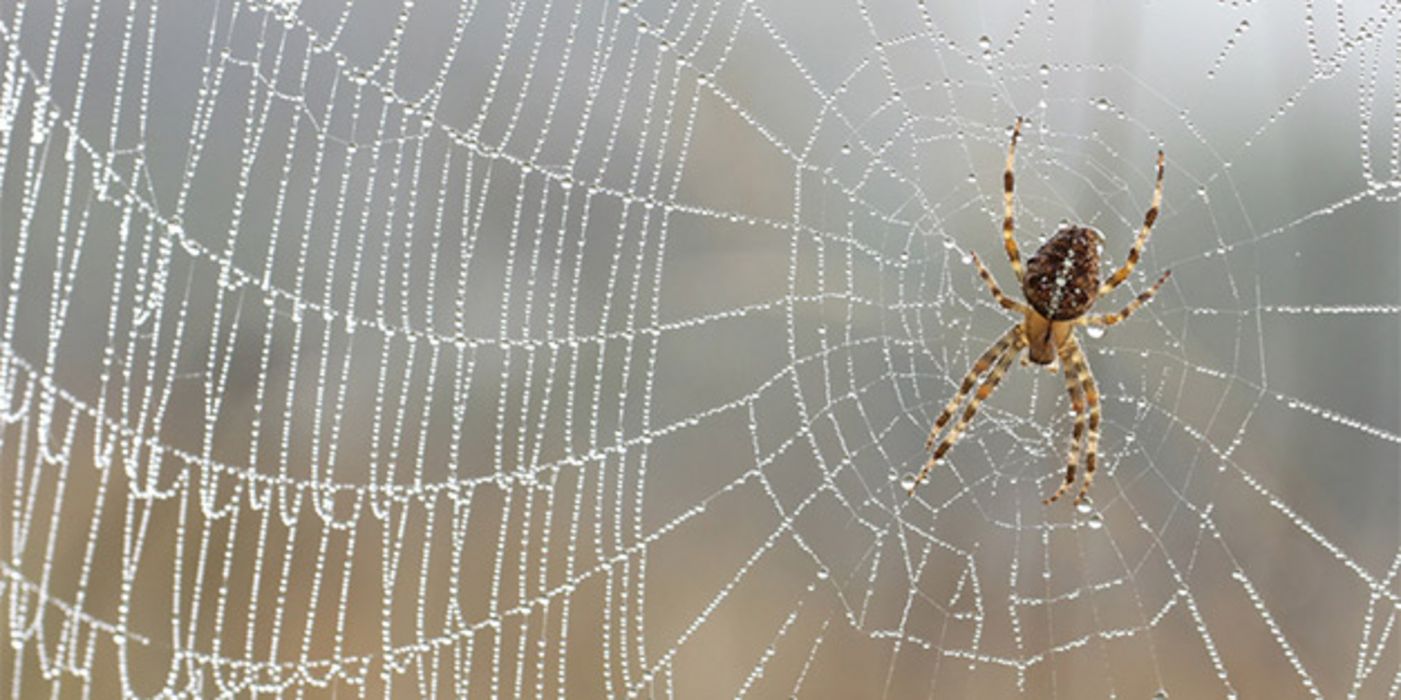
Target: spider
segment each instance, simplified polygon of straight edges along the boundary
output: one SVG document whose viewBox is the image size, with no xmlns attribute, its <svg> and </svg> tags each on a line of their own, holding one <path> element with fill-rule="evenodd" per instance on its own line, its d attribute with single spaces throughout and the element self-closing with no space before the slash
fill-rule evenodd
<svg viewBox="0 0 1401 700">
<path fill-rule="evenodd" d="M 1093 228 L 1074 225 L 1062 226 L 1023 266 L 1014 237 L 1013 201 L 1015 152 L 1023 120 L 1017 118 L 1005 161 L 1003 241 L 1010 263 L 1027 303 L 1008 298 L 976 255 L 971 256 L 978 273 L 1000 306 L 1024 316 L 979 357 L 935 422 L 926 443 L 926 450 L 933 449 L 937 435 L 972 391 L 979 377 L 991 370 L 977 388 L 959 420 L 951 428 L 908 489 L 912 493 L 961 436 L 983 401 L 987 399 L 1024 348 L 1030 361 L 1054 370 L 1059 359 L 1075 418 L 1064 481 L 1043 503 L 1050 506 L 1074 484 L 1088 405 L 1088 433 L 1084 479 L 1074 503 L 1085 502 L 1096 468 L 1101 413 L 1098 388 L 1074 332 L 1075 326 L 1115 326 L 1149 301 L 1170 276 L 1169 271 L 1117 313 L 1086 316 L 1098 297 L 1111 292 L 1128 278 L 1139 260 L 1160 209 L 1163 191 L 1164 153 L 1157 151 L 1155 191 L 1139 232 L 1123 266 L 1100 284 L 1098 245 L 1104 238 Z"/>
</svg>

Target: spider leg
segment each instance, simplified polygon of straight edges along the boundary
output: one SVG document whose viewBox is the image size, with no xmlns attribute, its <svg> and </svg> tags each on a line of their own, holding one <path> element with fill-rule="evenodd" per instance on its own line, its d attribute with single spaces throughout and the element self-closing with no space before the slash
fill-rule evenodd
<svg viewBox="0 0 1401 700">
<path fill-rule="evenodd" d="M 1117 313 L 1100 315 L 1092 317 L 1082 317 L 1084 324 L 1107 326 L 1112 326 L 1126 319 L 1135 311 L 1150 301 L 1159 289 L 1171 275 L 1170 270 L 1163 273 L 1154 285 L 1147 290 L 1141 293 L 1125 307 Z"/>
<path fill-rule="evenodd" d="M 1160 210 L 1163 192 L 1164 158 L 1163 151 L 1158 151 L 1157 164 L 1156 183 L 1151 205 L 1147 211 L 1140 231 L 1133 245 L 1123 266 L 1118 269 L 1100 288 L 1099 295 L 1106 294 L 1121 284 L 1131 273 L 1138 261 Z"/>
<path fill-rule="evenodd" d="M 1005 163 L 1004 178 L 1004 207 L 1003 236 L 1005 249 L 1016 278 L 1019 284 L 1023 281 L 1024 272 L 1017 245 L 1013 236 L 1014 228 L 1013 206 L 1015 153 L 1023 119 L 1019 116 L 1014 127 Z"/>
<path fill-rule="evenodd" d="M 1081 378 L 1069 353 L 1062 350 L 1061 360 L 1066 387 L 1075 416 L 1072 438 L 1067 459 L 1067 466 L 1064 480 L 1051 496 L 1043 500 L 1043 505 L 1049 505 L 1059 499 L 1073 485 L 1080 456 L 1079 451 L 1084 432 L 1086 415 L 1085 406 L 1080 386 Z"/>
<path fill-rule="evenodd" d="M 1007 371 L 1016 356 L 1026 344 L 1018 326 L 1013 328 L 1014 338 L 1010 347 L 1006 348 L 989 375 L 982 382 L 957 423 L 953 426 L 930 458 L 925 464 L 909 490 L 911 495 L 935 465 L 956 442 L 973 418 L 982 402 L 991 394 Z"/>
<path fill-rule="evenodd" d="M 972 258 L 979 275 L 986 284 L 990 292 L 997 302 L 1004 308 L 1022 314 L 1030 313 L 1030 307 L 1007 296 L 999 287 L 989 271 L 974 252 Z"/>
<path fill-rule="evenodd" d="M 1101 412 L 1098 389 L 1091 370 L 1077 341 L 1072 337 L 1074 357 L 1077 368 L 1077 374 L 1082 378 L 1082 387 L 1090 413 L 1089 418 L 1086 464 L 1086 470 L 1081 488 L 1075 500 L 1076 505 L 1084 501 L 1093 481 L 1096 465 L 1100 435 Z"/>
<path fill-rule="evenodd" d="M 992 365 L 1015 340 L 1020 337 L 1020 325 L 1014 325 L 979 357 L 962 381 L 959 390 L 949 401 L 934 423 L 926 442 L 926 452 L 933 447 L 937 434 L 951 418 L 959 406 L 973 389 L 979 377 L 989 369 Z"/>
</svg>

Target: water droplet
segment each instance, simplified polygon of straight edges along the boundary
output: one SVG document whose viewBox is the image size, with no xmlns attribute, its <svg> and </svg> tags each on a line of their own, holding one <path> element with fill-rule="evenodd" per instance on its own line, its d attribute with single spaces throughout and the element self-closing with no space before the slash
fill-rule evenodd
<svg viewBox="0 0 1401 700">
<path fill-rule="evenodd" d="M 823 567 L 818 570 L 816 574 L 818 579 L 824 581 L 828 580 L 830 577 L 830 572 L 827 567 Z"/>
<path fill-rule="evenodd" d="M 840 150 L 843 155 L 849 155 L 851 152 L 851 148 L 849 144 L 843 144 Z"/>
<path fill-rule="evenodd" d="M 1099 98 L 1095 103 L 1096 108 L 1101 111 L 1107 111 L 1111 106 L 1109 101 L 1105 98 Z"/>
<path fill-rule="evenodd" d="M 1093 508 L 1090 498 L 1087 496 L 1079 502 L 1076 506 L 1078 512 L 1083 515 L 1088 515 L 1092 512 Z"/>
<path fill-rule="evenodd" d="M 906 474 L 900 478 L 900 485 L 903 490 L 908 492 L 914 489 L 916 485 L 916 477 L 912 474 Z"/>
<path fill-rule="evenodd" d="M 978 43 L 979 47 L 985 51 L 989 49 L 991 45 L 991 40 L 989 36 L 983 35 L 978 39 Z"/>
<path fill-rule="evenodd" d="M 1087 520 L 1087 525 L 1092 529 L 1097 530 L 1103 528 L 1103 521 L 1102 516 L 1098 514 L 1095 514 Z"/>
<path fill-rule="evenodd" d="M 1086 327 L 1085 331 L 1088 336 L 1096 339 L 1101 338 L 1105 335 L 1106 331 L 1104 327 L 1095 325 L 1091 325 Z"/>
<path fill-rule="evenodd" d="M 1038 70 L 1040 74 L 1044 76 L 1049 75 L 1050 71 L 1050 66 L 1046 64 L 1041 64 Z"/>
<path fill-rule="evenodd" d="M 1166 690 L 1160 689 L 1156 691 L 1152 697 L 1152 700 L 1168 700 L 1168 694 Z"/>
</svg>

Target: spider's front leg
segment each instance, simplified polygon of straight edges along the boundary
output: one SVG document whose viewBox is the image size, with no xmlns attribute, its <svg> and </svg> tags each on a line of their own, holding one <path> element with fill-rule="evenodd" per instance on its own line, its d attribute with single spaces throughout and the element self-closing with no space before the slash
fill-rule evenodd
<svg viewBox="0 0 1401 700">
<path fill-rule="evenodd" d="M 1101 296 L 1107 294 L 1127 279 L 1136 265 L 1140 257 L 1159 214 L 1163 197 L 1163 181 L 1165 169 L 1165 158 L 1161 149 L 1157 155 L 1155 188 L 1150 207 L 1146 212 L 1141 229 L 1123 265 L 1103 283 L 1099 292 Z"/>
<path fill-rule="evenodd" d="M 1004 246 L 1011 266 L 1019 284 L 1024 280 L 1024 270 L 1014 236 L 1014 185 L 1015 181 L 1014 170 L 1016 149 L 1023 121 L 1019 116 L 1014 126 L 1012 135 L 1006 158 L 1004 173 L 1004 213 L 1003 230 Z"/>
</svg>

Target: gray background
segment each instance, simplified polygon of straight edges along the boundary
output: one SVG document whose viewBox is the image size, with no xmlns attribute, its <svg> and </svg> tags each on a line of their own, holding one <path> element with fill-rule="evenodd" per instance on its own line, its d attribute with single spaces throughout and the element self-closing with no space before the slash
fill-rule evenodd
<svg viewBox="0 0 1401 700">
<path fill-rule="evenodd" d="M 1069 697 L 1395 695 L 1401 666 L 1395 623 L 1401 556 L 1399 254 L 1401 226 L 1401 24 L 1396 3 L 935 3 L 931 2 L 325 3 L 2 3 L 0 118 L 0 440 L 5 668 L 11 695 L 246 694 L 553 695 Z M 1015 286 L 999 241 L 1001 161 L 1015 116 L 1028 117 L 1018 163 L 1018 236 L 1026 256 L 1064 220 L 1103 230 L 1109 259 L 1122 260 L 1151 194 L 1154 151 L 1168 151 L 1166 208 L 1130 290 L 1174 270 L 1155 302 L 1100 339 L 1081 336 L 1105 400 L 1101 464 L 1091 513 L 1039 503 L 1059 481 L 1070 420 L 1060 377 L 1016 366 L 958 446 L 912 499 L 898 483 L 922 464 L 925 431 L 974 358 L 1009 325 L 963 258 L 976 251 L 1010 292 Z"/>
</svg>

